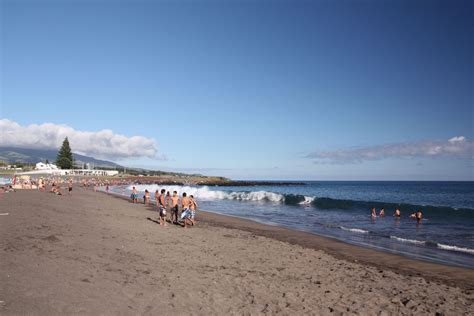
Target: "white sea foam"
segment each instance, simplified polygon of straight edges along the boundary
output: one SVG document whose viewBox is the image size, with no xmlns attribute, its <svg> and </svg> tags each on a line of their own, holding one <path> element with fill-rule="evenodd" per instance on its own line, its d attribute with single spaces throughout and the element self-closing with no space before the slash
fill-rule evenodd
<svg viewBox="0 0 474 316">
<path fill-rule="evenodd" d="M 352 232 L 357 233 L 361 233 L 366 234 L 370 232 L 362 229 L 352 228 L 347 228 L 343 226 L 338 227 L 343 230 Z"/>
<path fill-rule="evenodd" d="M 395 236 L 390 236 L 391 239 L 394 239 L 398 241 L 403 242 L 417 244 L 424 244 L 427 242 L 423 241 L 415 240 L 402 238 Z"/>
<path fill-rule="evenodd" d="M 0 178 L 0 185 L 10 184 L 12 183 L 12 179 L 11 178 L 1 177 Z"/>
<path fill-rule="evenodd" d="M 304 196 L 304 201 L 303 201 L 298 204 L 303 205 L 310 205 L 315 199 L 315 197 L 312 197 Z"/>
<path fill-rule="evenodd" d="M 472 254 L 474 254 L 474 249 L 461 247 L 454 246 L 442 244 L 439 244 L 438 242 L 437 246 L 438 248 L 446 250 L 461 252 Z"/>
<path fill-rule="evenodd" d="M 285 198 L 283 195 L 276 193 L 265 191 L 237 192 L 228 192 L 216 190 L 210 190 L 207 186 L 199 187 L 168 185 L 135 185 L 136 189 L 142 193 L 146 189 L 152 193 L 157 190 L 165 189 L 165 190 L 170 192 L 177 191 L 180 195 L 185 191 L 188 195 L 192 195 L 196 198 L 206 200 L 221 200 L 226 199 L 233 200 L 256 201 L 261 201 L 265 200 L 273 202 L 284 202 Z M 131 190 L 134 185 L 127 187 Z"/>
</svg>

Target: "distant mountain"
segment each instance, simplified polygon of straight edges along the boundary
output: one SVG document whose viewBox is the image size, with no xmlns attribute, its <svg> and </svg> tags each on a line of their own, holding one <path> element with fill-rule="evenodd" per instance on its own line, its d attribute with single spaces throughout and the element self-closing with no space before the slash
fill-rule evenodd
<svg viewBox="0 0 474 316">
<path fill-rule="evenodd" d="M 52 150 L 30 149 L 10 147 L 0 147 L 0 159 L 9 163 L 31 163 L 44 162 L 48 159 L 51 163 L 56 162 L 57 150 Z M 123 167 L 111 161 L 99 160 L 92 157 L 82 155 L 74 153 L 73 152 L 73 156 L 77 165 L 81 165 L 85 163 L 91 164 L 95 167 L 116 168 L 123 168 Z"/>
</svg>

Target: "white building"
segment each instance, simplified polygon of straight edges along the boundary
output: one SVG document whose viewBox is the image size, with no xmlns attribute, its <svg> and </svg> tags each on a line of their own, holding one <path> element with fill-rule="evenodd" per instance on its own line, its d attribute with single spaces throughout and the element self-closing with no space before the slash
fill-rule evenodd
<svg viewBox="0 0 474 316">
<path fill-rule="evenodd" d="M 35 169 L 38 170 L 59 170 L 59 168 L 54 164 L 47 164 L 40 162 L 38 162 Z"/>
<path fill-rule="evenodd" d="M 56 165 L 52 164 L 47 164 L 40 162 L 36 164 L 36 170 L 22 173 L 16 173 L 22 175 L 34 175 L 45 174 L 59 176 L 115 176 L 119 174 L 119 172 L 115 170 L 109 170 L 87 169 L 59 169 Z"/>
<path fill-rule="evenodd" d="M 23 169 L 15 166 L 17 165 L 8 165 L 6 166 L 0 166 L 0 170 L 9 170 L 20 171 Z"/>
</svg>

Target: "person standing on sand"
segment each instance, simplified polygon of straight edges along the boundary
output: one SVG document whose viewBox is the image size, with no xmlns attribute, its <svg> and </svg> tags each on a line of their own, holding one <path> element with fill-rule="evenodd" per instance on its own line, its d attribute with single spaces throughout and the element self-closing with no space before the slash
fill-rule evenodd
<svg viewBox="0 0 474 316">
<path fill-rule="evenodd" d="M 146 189 L 145 188 L 144 200 L 144 204 L 147 205 L 149 204 L 150 198 L 150 194 L 148 190 Z"/>
<path fill-rule="evenodd" d="M 167 226 L 166 219 L 166 213 L 165 194 L 166 190 L 164 189 L 162 189 L 159 198 L 159 219 L 160 225 Z"/>
<path fill-rule="evenodd" d="M 193 227 L 195 224 L 195 213 L 197 208 L 197 204 L 195 200 L 193 195 L 190 195 L 189 200 L 189 209 L 184 210 L 184 214 L 186 214 L 184 217 L 184 228 L 188 228 L 187 227 L 188 220 Z"/>
<path fill-rule="evenodd" d="M 182 208 L 182 212 L 184 212 L 184 211 L 189 209 L 189 198 L 188 198 L 186 193 L 184 192 L 182 195 L 182 199 L 181 203 Z"/>
<path fill-rule="evenodd" d="M 138 203 L 138 192 L 134 186 L 132 189 L 132 202 L 134 203 Z"/>
<path fill-rule="evenodd" d="M 72 190 L 73 182 L 71 178 L 68 183 L 68 195 L 72 195 Z"/>
<path fill-rule="evenodd" d="M 177 223 L 178 221 L 178 216 L 179 200 L 179 196 L 177 193 L 177 191 L 175 191 L 174 190 L 173 195 L 171 198 L 171 218 L 173 223 Z M 174 221 L 173 219 L 174 217 Z"/>
<path fill-rule="evenodd" d="M 186 226 L 186 218 L 190 215 L 186 213 L 189 213 L 189 198 L 188 198 L 186 193 L 184 192 L 182 195 L 181 205 L 182 207 L 182 211 L 181 215 L 183 218 L 185 222 L 185 228 Z"/>
<path fill-rule="evenodd" d="M 154 196 L 157 207 L 159 207 L 159 192 L 157 189 L 154 194 Z"/>
<path fill-rule="evenodd" d="M 191 212 L 190 215 L 190 219 L 192 223 L 193 227 L 195 224 L 195 217 L 197 206 L 197 202 L 195 200 L 193 195 L 190 195 L 189 203 L 189 207 Z"/>
<path fill-rule="evenodd" d="M 171 196 L 169 191 L 167 191 L 165 200 L 167 212 L 167 218 L 169 213 L 170 219 L 170 223 L 172 222 L 172 218 L 171 209 L 172 205 Z"/>
</svg>

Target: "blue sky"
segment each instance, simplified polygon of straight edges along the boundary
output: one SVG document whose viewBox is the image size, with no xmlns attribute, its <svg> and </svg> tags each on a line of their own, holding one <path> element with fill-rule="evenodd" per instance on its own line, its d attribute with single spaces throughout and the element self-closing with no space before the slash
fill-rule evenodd
<svg viewBox="0 0 474 316">
<path fill-rule="evenodd" d="M 1 1 L 1 91 L 0 118 L 15 122 L 16 143 L 52 146 L 44 138 L 51 137 L 56 125 L 64 125 L 74 132 L 96 132 L 106 129 L 126 138 L 120 140 L 121 151 L 104 149 L 104 157 L 128 165 L 229 176 L 236 179 L 407 180 L 474 180 L 473 163 L 474 43 L 473 5 L 471 1 L 116 1 L 7 1 Z M 101 150 L 89 151 L 99 140 L 79 135 L 75 144 L 84 153 L 96 153 Z M 39 129 L 46 133 L 34 133 L 30 124 L 55 124 Z M 139 156 L 140 146 L 146 154 Z"/>
</svg>

